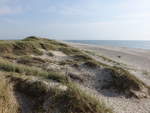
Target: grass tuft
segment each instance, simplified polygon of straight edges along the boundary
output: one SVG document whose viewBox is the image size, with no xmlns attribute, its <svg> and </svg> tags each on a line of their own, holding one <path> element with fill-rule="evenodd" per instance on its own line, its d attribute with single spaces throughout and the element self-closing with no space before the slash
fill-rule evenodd
<svg viewBox="0 0 150 113">
<path fill-rule="evenodd" d="M 56 108 L 58 108 L 61 113 L 113 113 L 113 111 L 109 108 L 107 108 L 103 102 L 99 102 L 95 97 L 90 96 L 78 88 L 76 85 L 72 84 L 68 84 L 68 90 L 62 92 L 61 90 L 61 92 L 57 91 L 53 92 L 54 94 L 52 95 L 50 100 L 51 104 L 49 106 L 50 110 L 52 110 Z"/>
<path fill-rule="evenodd" d="M 109 71 L 112 76 L 112 81 L 114 81 L 110 84 L 112 88 L 113 87 L 114 87 L 118 89 L 118 91 L 126 93 L 129 95 L 134 96 L 137 96 L 135 95 L 134 95 L 133 90 L 137 91 L 141 91 L 143 87 L 148 88 L 149 91 L 150 89 L 150 88 L 140 80 L 136 77 L 130 73 L 126 70 L 123 69 L 119 67 L 113 66 L 115 67 L 104 68 L 108 70 L 106 71 Z"/>
<path fill-rule="evenodd" d="M 18 113 L 19 111 L 19 106 L 17 102 L 16 103 L 16 99 L 14 95 L 13 90 L 8 81 L 7 79 L 2 76 L 3 74 L 4 73 L 0 73 L 1 74 L 0 79 L 0 113 Z"/>
<path fill-rule="evenodd" d="M 38 76 L 50 79 L 61 82 L 66 83 L 64 82 L 68 82 L 68 78 L 65 76 L 55 72 L 48 72 L 43 70 L 39 68 L 26 66 L 25 65 L 17 64 L 12 63 L 4 60 L 0 59 L 0 70 L 2 70 L 8 72 L 14 72 L 26 75 Z"/>
</svg>

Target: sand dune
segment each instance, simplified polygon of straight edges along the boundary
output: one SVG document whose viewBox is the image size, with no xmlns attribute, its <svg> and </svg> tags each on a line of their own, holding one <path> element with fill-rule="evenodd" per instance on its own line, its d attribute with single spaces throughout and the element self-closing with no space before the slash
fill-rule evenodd
<svg viewBox="0 0 150 113">
<path fill-rule="evenodd" d="M 76 43 L 65 42 L 68 44 L 82 50 L 90 51 L 94 52 L 99 55 L 104 56 L 113 60 L 117 62 L 124 63 L 122 64 L 128 65 L 125 67 L 131 68 L 130 72 L 134 73 L 137 77 L 144 81 L 144 82 L 150 86 L 150 56 L 150 50 L 142 49 L 138 49 L 122 47 L 103 46 L 95 45 L 84 44 Z"/>
</svg>

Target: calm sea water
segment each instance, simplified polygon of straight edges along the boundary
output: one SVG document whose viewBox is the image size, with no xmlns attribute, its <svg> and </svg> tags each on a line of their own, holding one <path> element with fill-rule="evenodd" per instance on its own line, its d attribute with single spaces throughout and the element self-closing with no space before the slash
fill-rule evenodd
<svg viewBox="0 0 150 113">
<path fill-rule="evenodd" d="M 128 40 L 66 40 L 69 42 L 79 43 L 88 44 L 101 45 L 112 46 L 121 47 L 136 48 L 146 49 L 150 49 L 150 41 L 143 41 L 139 40 L 141 41 L 137 40 L 139 41 L 135 40 L 130 41 Z"/>
</svg>

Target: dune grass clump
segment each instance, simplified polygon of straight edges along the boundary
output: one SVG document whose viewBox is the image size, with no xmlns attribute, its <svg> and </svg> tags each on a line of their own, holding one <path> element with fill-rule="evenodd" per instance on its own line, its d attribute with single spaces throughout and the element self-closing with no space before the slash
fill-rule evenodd
<svg viewBox="0 0 150 113">
<path fill-rule="evenodd" d="M 74 59 L 74 60 L 81 61 L 85 61 L 93 59 L 87 55 L 83 54 L 77 54 L 72 56 Z"/>
<path fill-rule="evenodd" d="M 60 82 L 64 84 L 68 83 L 70 80 L 67 76 L 54 72 L 49 72 L 49 74 L 47 78 L 55 81 Z"/>
<path fill-rule="evenodd" d="M 41 81 L 32 81 L 27 79 L 17 78 L 13 77 L 15 78 L 12 78 L 12 82 L 13 80 L 14 82 L 15 91 L 19 92 L 23 94 L 32 100 L 33 104 L 32 102 L 33 106 L 32 111 L 39 112 L 39 111 L 50 112 L 55 112 L 55 110 L 59 111 L 61 113 L 113 113 L 112 109 L 108 108 L 101 100 L 101 102 L 97 99 L 87 94 L 79 88 L 73 83 L 68 83 L 66 84 L 67 88 L 66 90 L 60 90 L 59 88 L 55 87 L 49 87 L 44 83 Z M 46 108 L 44 106 L 45 102 L 48 104 Z"/>
<path fill-rule="evenodd" d="M 48 89 L 47 85 L 43 83 L 40 81 L 32 81 L 20 79 L 21 80 L 17 79 L 17 81 L 15 85 L 16 90 L 24 94 L 33 98 L 38 98 L 44 96 L 48 93 Z"/>
<path fill-rule="evenodd" d="M 45 113 L 43 108 L 43 104 L 46 98 L 46 96 L 49 91 L 49 90 L 48 86 L 41 81 L 34 81 L 26 79 L 21 78 L 19 77 L 15 77 L 11 76 L 11 80 L 14 84 L 14 90 L 19 93 L 22 94 L 23 94 L 24 97 L 31 101 L 30 110 L 31 111 L 35 113 Z"/>
<path fill-rule="evenodd" d="M 34 37 L 36 36 L 32 36 L 28 37 L 21 41 L 30 42 L 34 42 L 40 45 L 42 49 L 49 50 L 55 50 L 61 47 L 67 47 L 69 46 L 63 43 L 59 42 L 57 42 L 57 41 L 44 38 Z"/>
<path fill-rule="evenodd" d="M 1 54 L 0 56 L 3 58 L 8 60 L 9 61 L 13 61 L 17 59 L 18 57 L 18 56 L 11 54 Z"/>
<path fill-rule="evenodd" d="M 32 67 L 31 67 L 19 64 L 12 63 L 5 60 L 0 59 L 0 70 L 2 70 L 8 72 L 14 72 L 23 74 L 28 75 L 32 75 L 36 76 L 40 75 L 45 76 L 48 74 L 43 72 L 38 68 Z"/>
<path fill-rule="evenodd" d="M 60 111 L 58 112 L 65 113 L 113 113 L 113 111 L 109 108 L 107 108 L 103 102 L 99 102 L 95 97 L 90 96 L 81 90 L 75 85 L 71 84 L 68 84 L 68 89 L 65 91 L 58 91 L 56 90 L 52 96 L 51 94 L 50 100 L 49 100 L 51 104 L 49 106 L 49 111 L 57 109 Z"/>
<path fill-rule="evenodd" d="M 29 36 L 31 37 L 28 37 L 22 40 L 10 41 L 0 41 L 0 49 L 1 53 L 5 54 L 20 55 L 18 56 L 25 55 L 32 55 L 30 54 L 38 55 L 42 55 L 43 53 L 42 49 L 47 51 L 51 50 L 60 51 L 66 54 L 67 55 L 72 56 L 70 55 L 75 55 L 84 54 L 79 50 L 74 48 L 63 43 L 55 41 L 56 40 L 51 40 L 43 38 L 39 38 L 34 36 Z M 50 55 L 52 55 L 51 53 Z"/>
<path fill-rule="evenodd" d="M 6 78 L 3 77 L 3 73 L 0 73 L 0 113 L 19 113 L 19 106 L 17 102 L 16 103 L 16 99 L 13 92 L 12 88 L 9 83 L 6 79 Z"/>
<path fill-rule="evenodd" d="M 47 62 L 47 60 L 36 57 L 27 56 L 23 56 L 19 58 L 18 57 L 17 63 L 31 66 L 36 66 L 38 67 L 43 66 L 41 65 Z"/>
<path fill-rule="evenodd" d="M 42 55 L 43 54 L 42 51 L 38 50 L 40 49 L 40 45 L 37 43 L 33 41 L 27 41 L 29 42 L 21 41 L 16 41 L 14 45 L 13 50 L 16 55 L 25 55 L 33 53 L 33 54 L 38 55 Z"/>
<path fill-rule="evenodd" d="M 25 55 L 33 53 L 33 54 L 37 55 L 41 55 L 43 54 L 42 51 L 39 50 L 38 46 L 35 42 L 27 41 L 29 42 L 17 41 L 2 41 L 4 42 L 0 42 L 0 49 L 1 53 L 6 54 L 10 53 L 8 54 L 21 55 Z"/>
<path fill-rule="evenodd" d="M 13 48 L 12 50 L 13 46 L 13 43 L 11 41 L 7 41 L 6 43 L 6 41 L 2 41 L 1 43 L 0 41 L 0 50 L 1 54 L 13 53 L 11 52 L 13 52 Z"/>
<path fill-rule="evenodd" d="M 68 47 L 62 47 L 57 50 L 61 51 L 67 55 L 70 55 L 81 54 L 81 51 L 72 47 L 66 46 Z"/>
<path fill-rule="evenodd" d="M 131 96 L 136 96 L 133 91 L 141 91 L 143 87 L 147 88 L 148 90 L 149 91 L 150 91 L 150 87 L 149 87 L 136 77 L 130 73 L 126 70 L 123 69 L 119 67 L 114 66 L 114 67 L 105 68 L 108 70 L 106 71 L 109 71 L 112 77 L 112 81 L 110 85 L 118 90 L 118 91 L 126 93 Z"/>
<path fill-rule="evenodd" d="M 35 36 L 30 36 L 22 40 L 25 41 L 36 41 L 41 39 Z"/>
<path fill-rule="evenodd" d="M 69 50 L 68 48 L 71 48 L 69 47 L 68 46 L 68 45 L 52 40 L 42 38 L 34 37 L 36 36 L 31 36 L 29 37 L 28 37 L 22 40 L 8 41 L 0 41 L 0 49 L 1 53 L 6 54 L 10 53 L 8 54 L 20 55 L 26 55 L 31 54 L 38 55 L 42 55 L 43 53 L 44 52 L 40 51 L 40 49 L 49 50 L 57 50 L 61 48 L 65 48 L 68 50 Z"/>
<path fill-rule="evenodd" d="M 2 70 L 8 72 L 14 72 L 26 75 L 30 76 L 28 75 L 34 76 L 38 76 L 50 79 L 61 82 L 66 83 L 64 82 L 68 82 L 68 80 L 67 76 L 62 75 L 58 73 L 50 71 L 49 72 L 45 71 L 40 68 L 35 67 L 31 67 L 19 64 L 12 63 L 4 60 L 0 59 L 0 70 Z"/>
</svg>

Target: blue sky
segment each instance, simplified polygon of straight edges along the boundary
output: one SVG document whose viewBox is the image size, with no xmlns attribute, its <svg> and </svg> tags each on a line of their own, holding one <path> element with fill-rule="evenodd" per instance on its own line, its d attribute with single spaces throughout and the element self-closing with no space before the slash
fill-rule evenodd
<svg viewBox="0 0 150 113">
<path fill-rule="evenodd" d="M 73 39 L 92 40 L 92 39 L 99 40 L 150 40 L 150 0 L 0 0 L 0 39 L 22 38 L 28 36 L 33 35 L 52 38 L 62 40 L 66 39 L 69 40 Z"/>
</svg>

